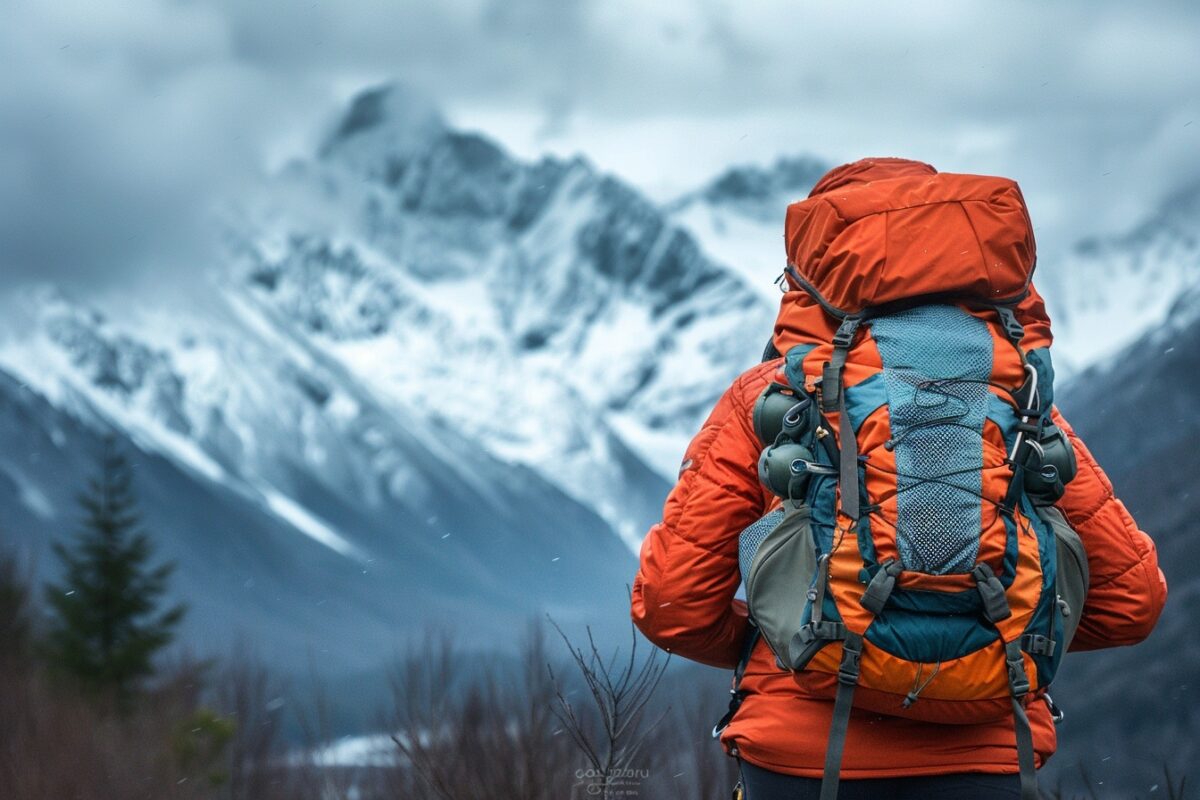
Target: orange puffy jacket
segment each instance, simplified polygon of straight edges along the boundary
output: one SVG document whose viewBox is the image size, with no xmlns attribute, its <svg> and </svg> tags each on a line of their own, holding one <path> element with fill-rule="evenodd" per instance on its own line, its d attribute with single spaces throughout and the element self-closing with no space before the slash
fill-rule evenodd
<svg viewBox="0 0 1200 800">
<path fill-rule="evenodd" d="M 780 358 L 745 371 L 725 393 L 685 452 L 679 480 L 666 501 L 662 522 L 651 528 L 642 545 L 641 562 L 632 593 L 632 617 L 639 628 L 653 643 L 684 658 L 731 670 L 738 661 L 748 624 L 745 603 L 734 598 L 739 586 L 738 539 L 740 532 L 763 515 L 776 499 L 757 480 L 757 463 L 762 447 L 751 425 L 754 402 L 783 366 Z M 1083 539 L 1088 555 L 1091 585 L 1072 651 L 1137 644 L 1151 632 L 1166 599 L 1166 586 L 1151 538 L 1139 530 L 1097 462 L 1056 410 L 1054 421 L 1070 435 L 1080 470 L 1057 505 Z M 849 779 L 973 772 L 1014 773 L 1018 767 L 1011 720 L 979 725 L 941 725 L 855 711 L 845 748 L 842 776 Z M 790 672 L 779 669 L 765 642 L 760 641 L 750 657 L 741 685 L 745 700 L 721 738 L 727 750 L 759 766 L 784 774 L 821 777 L 833 703 L 804 696 Z M 804 291 L 786 292 L 775 327 L 774 344 L 781 354 L 802 341 L 829 343 L 836 327 Z M 812 195 L 883 178 L 936 173 L 929 165 L 895 159 L 871 159 L 837 168 L 819 182 Z M 788 245 L 790 263 L 812 260 L 811 248 L 821 240 L 821 226 L 837 220 L 793 219 L 798 204 L 789 210 Z M 1041 299 L 1032 288 L 1017 312 L 1026 328 L 1025 349 L 1050 344 L 1050 328 Z M 1056 749 L 1055 730 L 1045 703 L 1034 703 L 1029 710 L 1039 767 Z M 953 246 L 954 231 L 941 226 L 942 246 Z M 986 236 L 969 244 L 986 254 Z M 1028 232 L 1028 257 L 1032 259 L 1032 231 Z"/>
</svg>

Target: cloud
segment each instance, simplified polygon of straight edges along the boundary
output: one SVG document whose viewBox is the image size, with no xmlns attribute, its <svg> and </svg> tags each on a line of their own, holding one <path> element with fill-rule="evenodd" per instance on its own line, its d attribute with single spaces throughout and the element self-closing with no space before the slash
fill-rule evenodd
<svg viewBox="0 0 1200 800">
<path fill-rule="evenodd" d="M 1078 236 L 1120 228 L 1197 171 L 1200 106 L 1194 75 L 1200 74 L 1200 5 L 1183 1 L 1136 6 L 1121 2 L 883 3 L 695 0 L 654 4 L 625 0 L 447 0 L 437 3 L 128 0 L 119 4 L 9 0 L 0 39 L 9 68 L 0 79 L 0 267 L 5 285 L 34 276 L 98 286 L 131 279 L 178 283 L 210 263 L 208 212 L 219 199 L 237 194 L 282 154 L 304 152 L 351 92 L 377 80 L 400 79 L 427 90 L 449 109 L 453 120 L 494 132 L 521 154 L 585 151 L 594 161 L 662 195 L 682 190 L 733 161 L 766 161 L 781 153 L 814 152 L 832 160 L 891 153 L 927 159 L 945 169 L 1009 174 L 1022 182 L 1046 241 L 1063 246 Z"/>
</svg>

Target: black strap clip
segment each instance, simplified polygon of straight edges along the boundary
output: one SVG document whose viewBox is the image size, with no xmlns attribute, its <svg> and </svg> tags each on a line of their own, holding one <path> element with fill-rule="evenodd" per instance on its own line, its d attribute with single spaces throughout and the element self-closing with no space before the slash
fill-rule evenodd
<svg viewBox="0 0 1200 800">
<path fill-rule="evenodd" d="M 718 739 L 722 732 L 732 720 L 741 704 L 743 697 L 742 693 L 736 689 L 730 689 L 731 698 L 730 703 L 726 712 L 714 726 L 711 732 L 712 739 Z"/>
<path fill-rule="evenodd" d="M 1024 327 L 1017 319 L 1016 315 L 1011 307 L 998 305 L 995 308 L 1006 335 L 1013 344 L 1019 345 L 1023 339 L 1024 335 Z"/>
<path fill-rule="evenodd" d="M 1046 694 L 1044 699 L 1050 712 L 1053 723 L 1057 725 L 1061 723 L 1065 717 L 1065 713 L 1061 707 L 1059 707 L 1050 695 Z"/>
<path fill-rule="evenodd" d="M 847 632 L 843 644 L 842 656 L 838 672 L 838 679 L 840 683 L 853 686 L 857 684 L 860 675 L 863 638 L 860 634 Z"/>
<path fill-rule="evenodd" d="M 1021 648 L 1025 651 L 1033 655 L 1042 655 L 1053 657 L 1056 650 L 1057 643 L 1053 638 L 1039 634 L 1024 634 L 1021 638 Z"/>
<path fill-rule="evenodd" d="M 1031 688 L 1028 676 L 1025 671 L 1024 660 L 1019 639 L 1005 643 L 1007 671 L 1008 679 L 1012 696 L 1015 700 L 1020 700 L 1026 696 Z"/>
<path fill-rule="evenodd" d="M 862 321 L 862 317 L 856 315 L 845 317 L 840 324 L 832 339 L 833 344 L 836 348 L 849 349 L 852 344 L 858 328 Z"/>
</svg>

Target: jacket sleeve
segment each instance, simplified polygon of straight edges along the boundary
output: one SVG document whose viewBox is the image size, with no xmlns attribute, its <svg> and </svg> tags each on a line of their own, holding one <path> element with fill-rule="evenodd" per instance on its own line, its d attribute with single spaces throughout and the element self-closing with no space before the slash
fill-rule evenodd
<svg viewBox="0 0 1200 800">
<path fill-rule="evenodd" d="M 1149 536 L 1140 529 L 1122 502 L 1115 497 L 1110 481 L 1081 440 L 1055 408 L 1053 421 L 1069 435 L 1078 463 L 1078 471 L 1057 506 L 1080 536 L 1086 550 L 1090 574 L 1090 584 L 1079 627 L 1071 650 L 1087 650 L 1135 644 L 1146 638 L 1154 627 L 1165 603 L 1167 590 L 1165 578 L 1158 565 L 1155 545 Z"/>
<path fill-rule="evenodd" d="M 662 521 L 651 528 L 641 547 L 639 569 L 632 591 L 632 618 L 648 640 L 668 651 L 711 666 L 732 668 L 736 665 L 747 626 L 745 603 L 734 599 L 740 580 L 738 565 L 738 533 L 762 515 L 768 498 L 757 477 L 757 461 L 761 448 L 752 430 L 746 393 L 753 390 L 753 373 L 747 373 L 724 394 L 686 451 L 677 483 L 666 500 Z"/>
</svg>

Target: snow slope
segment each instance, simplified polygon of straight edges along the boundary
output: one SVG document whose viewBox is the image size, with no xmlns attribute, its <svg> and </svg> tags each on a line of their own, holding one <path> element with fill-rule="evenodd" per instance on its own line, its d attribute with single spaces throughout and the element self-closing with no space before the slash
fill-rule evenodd
<svg viewBox="0 0 1200 800">
<path fill-rule="evenodd" d="M 773 281 L 781 274 L 786 261 L 783 243 L 784 212 L 788 205 L 806 197 L 812 186 L 830 168 L 825 162 L 809 157 L 779 158 L 768 166 L 743 165 L 730 168 L 699 189 L 682 196 L 667 206 L 672 218 L 696 236 L 707 253 L 735 270 L 772 305 L 778 304 L 779 290 Z"/>
<path fill-rule="evenodd" d="M 163 557 L 180 561 L 175 590 L 191 604 L 188 639 L 203 651 L 247 635 L 274 664 L 301 670 L 315 651 L 328 670 L 366 670 L 386 660 L 406 638 L 434 623 L 467 629 L 478 647 L 501 646 L 529 617 L 548 612 L 563 624 L 622 628 L 634 564 L 631 549 L 658 514 L 687 439 L 732 377 L 755 361 L 769 330 L 773 310 L 639 192 L 577 159 L 519 163 L 482 135 L 451 130 L 428 101 L 396 86 L 358 96 L 311 159 L 295 163 L 227 212 L 227 259 L 208 268 L 211 279 L 186 306 L 160 307 L 145 298 L 129 297 L 103 313 L 50 287 L 12 295 L 0 331 L 0 402 L 8 409 L 0 435 L 0 531 L 49 570 L 48 544 L 76 525 L 74 494 L 86 478 L 101 436 L 114 435 L 135 456 L 148 527 L 156 531 Z"/>
<path fill-rule="evenodd" d="M 1125 346 L 1165 324 L 1178 298 L 1200 285 L 1200 183 L 1175 192 L 1149 213 L 1131 230 L 1080 242 L 1063 264 L 1048 264 L 1041 267 L 1047 301 L 1055 327 L 1057 360 L 1074 374 L 1094 364 L 1107 362 Z"/>
</svg>

